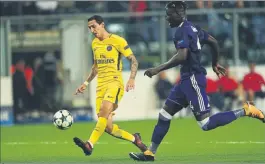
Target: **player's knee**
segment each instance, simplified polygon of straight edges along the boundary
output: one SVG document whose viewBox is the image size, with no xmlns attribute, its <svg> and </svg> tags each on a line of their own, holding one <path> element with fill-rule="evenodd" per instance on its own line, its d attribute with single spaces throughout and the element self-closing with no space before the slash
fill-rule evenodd
<svg viewBox="0 0 265 164">
<path fill-rule="evenodd" d="M 159 113 L 159 120 L 168 121 L 170 121 L 171 120 L 173 116 L 166 110 L 162 108 Z"/>
<path fill-rule="evenodd" d="M 197 122 L 202 130 L 204 131 L 208 131 L 209 130 L 208 126 L 209 122 L 209 117 L 206 118 L 200 121 L 197 121 Z"/>
<path fill-rule="evenodd" d="M 102 117 L 107 119 L 108 117 L 108 112 L 107 112 L 103 110 L 101 110 L 98 115 L 98 117 Z"/>
<path fill-rule="evenodd" d="M 108 119 L 108 118 L 110 114 L 113 110 L 113 104 L 110 102 L 105 101 L 104 103 L 104 100 L 100 108 L 100 111 L 98 115 L 99 117 L 103 117 Z"/>
</svg>

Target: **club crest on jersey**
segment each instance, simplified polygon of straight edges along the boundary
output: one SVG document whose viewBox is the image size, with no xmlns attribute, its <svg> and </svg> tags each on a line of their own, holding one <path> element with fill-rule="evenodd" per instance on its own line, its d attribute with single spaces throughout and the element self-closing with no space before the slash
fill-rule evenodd
<svg viewBox="0 0 265 164">
<path fill-rule="evenodd" d="M 184 40 L 181 40 L 176 43 L 179 44 L 180 44 L 184 42 Z"/>
<path fill-rule="evenodd" d="M 112 50 L 112 46 L 110 45 L 107 46 L 107 51 L 111 51 Z"/>
</svg>

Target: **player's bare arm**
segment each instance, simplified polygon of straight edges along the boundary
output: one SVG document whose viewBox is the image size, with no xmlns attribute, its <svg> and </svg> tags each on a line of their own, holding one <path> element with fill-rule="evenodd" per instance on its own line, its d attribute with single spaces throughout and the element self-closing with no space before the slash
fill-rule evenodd
<svg viewBox="0 0 265 164">
<path fill-rule="evenodd" d="M 208 39 L 204 42 L 207 44 L 211 47 L 212 51 L 212 66 L 213 70 L 217 75 L 220 78 L 221 75 L 226 75 L 226 69 L 220 65 L 218 64 L 219 56 L 219 48 L 218 43 L 216 39 L 210 35 L 209 35 Z"/>
<path fill-rule="evenodd" d="M 131 72 L 130 77 L 127 83 L 126 88 L 127 93 L 128 91 L 134 89 L 135 85 L 135 78 L 137 73 L 138 67 L 138 62 L 135 56 L 133 54 L 129 56 L 126 58 L 130 61 L 131 65 Z"/>
<path fill-rule="evenodd" d="M 91 67 L 91 71 L 89 75 L 86 80 L 86 82 L 90 83 L 96 76 L 98 72 L 98 69 L 96 64 L 93 64 L 92 69 Z M 95 60 L 94 62 L 96 62 Z"/>
<path fill-rule="evenodd" d="M 129 56 L 126 58 L 130 61 L 131 65 L 131 72 L 130 79 L 135 79 L 137 73 L 138 67 L 138 62 L 135 56 L 133 54 Z"/>
<path fill-rule="evenodd" d="M 159 73 L 160 72 L 177 66 L 187 59 L 188 52 L 187 48 L 181 48 L 183 49 L 178 49 L 176 54 L 168 61 L 166 63 L 162 64 L 157 67 L 153 68 L 151 68 L 145 71 L 144 75 L 145 75 L 151 78 L 153 76 Z"/>
<path fill-rule="evenodd" d="M 75 93 L 76 96 L 78 93 L 83 93 L 85 89 L 86 89 L 88 85 L 96 76 L 98 72 L 98 69 L 96 63 L 95 65 L 95 61 L 91 69 L 91 71 L 85 82 L 78 88 L 77 89 Z"/>
</svg>

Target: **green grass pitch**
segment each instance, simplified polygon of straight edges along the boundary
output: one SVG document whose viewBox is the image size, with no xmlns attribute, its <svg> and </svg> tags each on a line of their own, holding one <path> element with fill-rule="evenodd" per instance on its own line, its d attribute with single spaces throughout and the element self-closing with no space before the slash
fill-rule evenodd
<svg viewBox="0 0 265 164">
<path fill-rule="evenodd" d="M 229 163 L 265 163 L 265 125 L 256 119 L 245 118 L 238 120 L 227 126 L 218 128 L 214 130 L 206 132 L 201 130 L 194 119 L 188 118 L 186 119 L 174 119 L 171 124 L 168 134 L 164 139 L 157 153 L 155 163 L 165 164 L 166 163 Z M 132 144 L 123 140 L 116 139 L 105 133 L 100 139 L 98 144 L 94 148 L 92 156 L 85 156 L 81 150 L 73 144 L 72 139 L 74 135 L 87 140 L 95 124 L 96 123 L 74 123 L 72 128 L 63 131 L 55 128 L 53 124 L 31 125 L 19 125 L 11 127 L 1 127 L 1 163 L 25 163 L 29 164 L 38 163 L 46 164 L 71 163 L 101 163 L 106 164 L 137 163 L 129 158 L 128 153 L 132 151 L 138 151 L 138 149 Z M 139 121 L 117 122 L 120 127 L 130 132 L 140 132 L 142 136 L 143 141 L 149 145 L 151 136 L 156 120 Z"/>
</svg>

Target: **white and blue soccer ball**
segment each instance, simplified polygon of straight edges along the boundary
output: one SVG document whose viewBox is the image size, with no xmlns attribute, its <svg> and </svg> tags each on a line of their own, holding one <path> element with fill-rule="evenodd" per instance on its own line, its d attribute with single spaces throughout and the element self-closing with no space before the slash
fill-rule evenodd
<svg viewBox="0 0 265 164">
<path fill-rule="evenodd" d="M 69 111 L 67 110 L 61 110 L 57 111 L 54 115 L 53 120 L 54 125 L 59 129 L 64 130 L 68 129 L 72 126 L 73 122 L 73 117 Z"/>
</svg>

